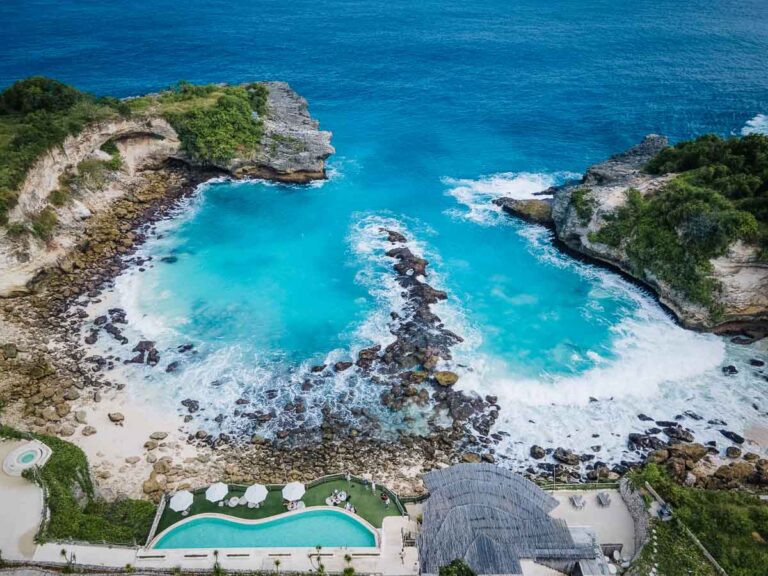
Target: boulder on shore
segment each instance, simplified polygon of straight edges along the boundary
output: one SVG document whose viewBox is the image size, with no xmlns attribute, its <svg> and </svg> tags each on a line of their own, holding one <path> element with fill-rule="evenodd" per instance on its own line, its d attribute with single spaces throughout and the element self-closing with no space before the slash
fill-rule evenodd
<svg viewBox="0 0 768 576">
<path fill-rule="evenodd" d="M 577 466 L 581 463 L 578 455 L 571 451 L 560 447 L 558 447 L 553 454 L 553 458 L 559 462 L 571 466 Z"/>
<path fill-rule="evenodd" d="M 433 374 L 436 381 L 440 386 L 447 387 L 453 386 L 458 381 L 459 377 L 456 373 L 449 371 L 437 371 Z"/>
<path fill-rule="evenodd" d="M 530 456 L 533 458 L 538 460 L 544 458 L 546 454 L 545 450 L 541 446 L 533 445 L 530 449 Z"/>
</svg>

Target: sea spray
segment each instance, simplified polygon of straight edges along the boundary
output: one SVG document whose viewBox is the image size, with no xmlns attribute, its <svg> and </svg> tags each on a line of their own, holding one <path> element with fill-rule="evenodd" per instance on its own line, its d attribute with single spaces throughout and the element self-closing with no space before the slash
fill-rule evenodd
<svg viewBox="0 0 768 576">
<path fill-rule="evenodd" d="M 741 134 L 745 136 L 751 134 L 761 134 L 768 135 L 768 115 L 764 114 L 757 114 L 756 116 L 749 120 L 741 130 Z"/>
<path fill-rule="evenodd" d="M 506 197 L 517 199 L 526 199 L 537 198 L 536 194 L 556 185 L 579 177 L 579 174 L 568 172 L 547 173 L 508 172 L 495 174 L 475 179 L 459 179 L 446 177 L 441 180 L 448 188 L 445 194 L 453 198 L 464 208 L 451 208 L 446 211 L 451 216 L 482 225 L 497 225 L 506 218 L 501 208 L 492 202 L 496 199 Z"/>
</svg>

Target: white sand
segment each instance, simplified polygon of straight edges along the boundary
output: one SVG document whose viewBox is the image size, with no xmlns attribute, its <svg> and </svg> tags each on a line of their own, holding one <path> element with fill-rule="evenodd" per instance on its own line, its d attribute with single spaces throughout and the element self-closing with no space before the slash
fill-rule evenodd
<svg viewBox="0 0 768 576">
<path fill-rule="evenodd" d="M 763 455 L 768 454 L 768 428 L 765 424 L 756 422 L 750 425 L 746 428 L 744 433 L 745 441 L 743 448 L 748 451 L 755 451 Z"/>
<path fill-rule="evenodd" d="M 124 495 L 138 498 L 142 493 L 142 484 L 149 476 L 153 465 L 146 461 L 147 451 L 144 446 L 153 432 L 165 432 L 169 435 L 159 442 L 159 447 L 153 451 L 158 457 L 169 456 L 176 462 L 196 455 L 195 447 L 186 443 L 186 435 L 180 431 L 183 419 L 175 412 L 164 412 L 147 402 L 134 399 L 125 391 L 112 390 L 104 393 L 100 402 L 86 401 L 74 410 L 85 410 L 87 417 L 87 424 L 96 428 L 98 433 L 84 437 L 81 426 L 75 435 L 66 439 L 78 445 L 86 453 L 95 479 L 104 496 Z M 110 421 L 108 413 L 121 412 L 125 418 L 120 425 Z M 139 462 L 132 464 L 126 463 L 126 458 L 139 457 Z M 104 479 L 107 472 L 110 476 Z"/>
<path fill-rule="evenodd" d="M 43 500 L 42 491 L 33 483 L 21 477 L 10 476 L 0 469 L 0 528 L 0 548 L 4 558 L 13 559 L 27 559 L 33 556 L 36 546 L 33 539 L 38 529 L 42 516 Z M 0 462 L 14 449 L 28 441 L 0 441 Z"/>
</svg>

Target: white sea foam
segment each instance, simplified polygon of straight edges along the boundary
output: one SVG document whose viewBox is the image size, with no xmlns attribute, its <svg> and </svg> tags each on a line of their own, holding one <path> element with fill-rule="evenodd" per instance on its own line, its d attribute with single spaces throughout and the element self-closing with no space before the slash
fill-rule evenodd
<svg viewBox="0 0 768 576">
<path fill-rule="evenodd" d="M 448 188 L 446 194 L 454 198 L 464 209 L 453 208 L 448 210 L 448 214 L 454 217 L 468 220 L 481 225 L 496 225 L 504 218 L 501 208 L 494 204 L 493 200 L 504 197 L 519 199 L 525 199 L 536 198 L 536 194 L 567 179 L 578 178 L 578 174 L 566 172 L 561 172 L 552 174 L 523 172 L 519 173 L 510 172 L 495 174 L 477 179 L 458 179 L 446 177 L 442 181 Z"/>
<path fill-rule="evenodd" d="M 540 374 L 535 377 L 522 377 L 502 359 L 485 352 L 479 347 L 465 349 L 461 361 L 473 367 L 462 376 L 457 386 L 480 394 L 497 396 L 501 410 L 496 429 L 511 433 L 499 446 L 498 455 L 525 463 L 530 445 L 564 446 L 583 452 L 599 444 L 598 459 L 611 462 L 637 457 L 627 453 L 626 440 L 628 433 L 646 429 L 636 415 L 641 411 L 660 419 L 671 419 L 689 409 L 703 416 L 703 420 L 685 419 L 684 424 L 693 430 L 700 441 L 722 440 L 716 426 L 707 423 L 707 419 L 724 418 L 731 429 L 742 430 L 757 416 L 744 410 L 757 399 L 760 406 L 768 406 L 768 390 L 760 386 L 757 378 L 741 373 L 738 384 L 721 374 L 720 366 L 750 352 L 745 348 L 736 349 L 717 336 L 689 331 L 678 326 L 649 294 L 615 274 L 568 257 L 553 245 L 551 232 L 543 227 L 525 224 L 500 215 L 492 200 L 500 196 L 523 197 L 542 184 L 555 183 L 555 179 L 525 178 L 521 184 L 520 175 L 504 175 L 479 180 L 445 181 L 451 188 L 448 193 L 470 211 L 454 210 L 450 214 L 481 225 L 505 224 L 511 227 L 526 243 L 530 252 L 542 265 L 558 267 L 580 275 L 591 283 L 590 302 L 584 313 L 599 314 L 602 309 L 601 300 L 618 296 L 627 302 L 627 313 L 611 330 L 610 354 L 592 350 L 566 352 L 575 364 L 588 358 L 591 367 L 577 374 Z"/>
<path fill-rule="evenodd" d="M 741 135 L 758 134 L 763 134 L 768 135 L 768 115 L 764 114 L 757 114 L 756 116 L 749 120 L 741 130 Z"/>
</svg>

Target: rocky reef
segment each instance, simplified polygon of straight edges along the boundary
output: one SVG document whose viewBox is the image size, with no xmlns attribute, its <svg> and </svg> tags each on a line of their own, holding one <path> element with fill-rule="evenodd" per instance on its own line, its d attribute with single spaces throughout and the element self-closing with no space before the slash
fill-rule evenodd
<svg viewBox="0 0 768 576">
<path fill-rule="evenodd" d="M 677 174 L 651 174 L 644 170 L 648 162 L 669 145 L 664 136 L 648 135 L 642 142 L 626 151 L 590 167 L 580 181 L 542 191 L 535 199 L 522 200 L 503 198 L 494 201 L 512 216 L 550 226 L 561 246 L 570 252 L 616 269 L 653 290 L 663 305 L 673 312 L 683 326 L 687 328 L 737 334 L 738 341 L 749 342 L 768 333 L 768 266 L 757 257 L 758 247 L 740 241 L 732 242 L 724 255 L 711 260 L 711 278 L 718 288 L 714 293 L 714 306 L 706 306 L 694 300 L 647 268 L 640 268 L 632 261 L 623 243 L 613 246 L 601 242 L 597 235 L 627 202 L 628 191 L 636 190 L 643 196 L 655 194 L 664 188 Z"/>
</svg>

